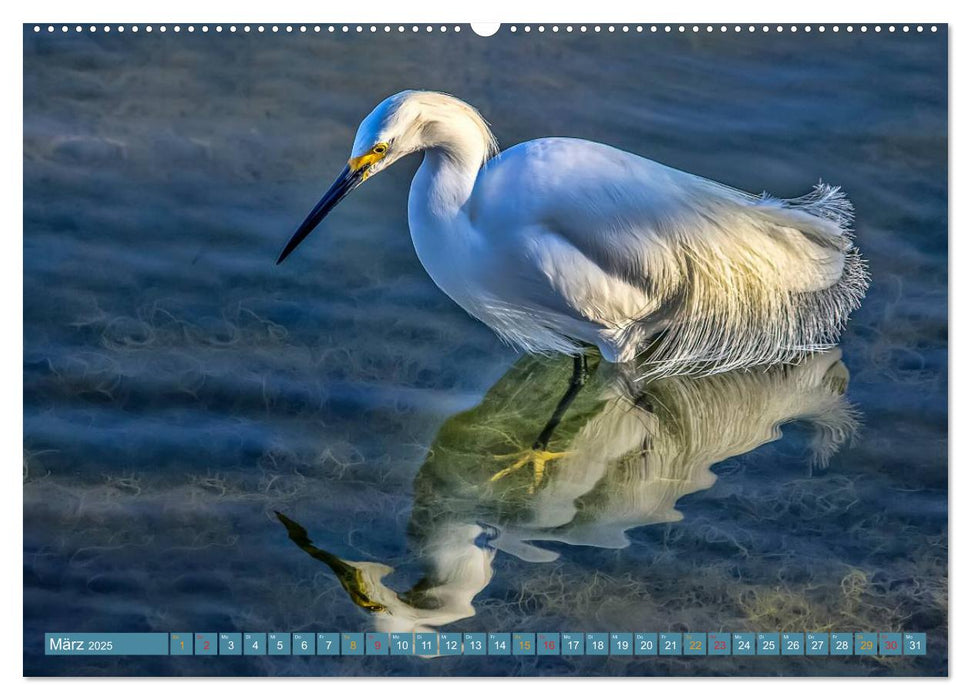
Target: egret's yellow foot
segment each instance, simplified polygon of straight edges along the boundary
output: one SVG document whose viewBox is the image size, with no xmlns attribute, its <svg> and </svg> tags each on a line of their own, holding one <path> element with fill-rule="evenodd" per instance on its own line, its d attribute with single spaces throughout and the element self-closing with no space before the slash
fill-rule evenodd
<svg viewBox="0 0 971 700">
<path fill-rule="evenodd" d="M 495 482 L 521 469 L 528 464 L 533 466 L 533 482 L 528 488 L 528 493 L 532 494 L 541 484 L 545 474 L 547 463 L 562 458 L 571 454 L 570 452 L 552 452 L 541 449 L 530 449 L 523 452 L 504 455 L 496 455 L 495 459 L 499 460 L 512 459 L 516 460 L 512 464 L 496 473 L 490 478 L 490 482 Z"/>
</svg>

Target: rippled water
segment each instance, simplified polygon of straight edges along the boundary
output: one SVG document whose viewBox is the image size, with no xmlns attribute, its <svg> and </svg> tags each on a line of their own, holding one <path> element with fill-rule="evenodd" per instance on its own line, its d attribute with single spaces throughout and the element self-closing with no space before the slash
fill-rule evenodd
<svg viewBox="0 0 971 700">
<path fill-rule="evenodd" d="M 946 34 L 704 35 L 568 34 L 474 36 L 467 28 L 460 35 L 172 34 L 25 35 L 24 112 L 24 665 L 27 674 L 944 674 L 947 669 L 947 251 Z M 282 244 L 345 160 L 357 123 L 382 97 L 410 86 L 450 91 L 482 109 L 503 145 L 554 133 L 602 141 L 747 190 L 799 196 L 820 179 L 843 185 L 857 208 L 858 243 L 871 264 L 873 287 L 837 350 L 798 367 L 638 386 L 597 360 L 592 379 L 555 434 L 550 450 L 564 452 L 534 491 L 529 467 L 491 482 L 536 436 L 568 383 L 569 360 L 520 358 L 438 292 L 414 256 L 406 225 L 406 193 L 416 161 L 404 162 L 354 193 L 283 267 L 273 265 Z M 49 658 L 41 655 L 44 631 L 372 631 L 405 627 L 454 631 L 925 631 L 930 653 L 921 658 L 506 658 Z"/>
</svg>

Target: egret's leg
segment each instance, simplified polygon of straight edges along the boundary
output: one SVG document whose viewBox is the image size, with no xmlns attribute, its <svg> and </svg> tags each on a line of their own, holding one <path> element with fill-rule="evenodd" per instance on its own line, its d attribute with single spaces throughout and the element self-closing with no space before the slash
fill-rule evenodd
<svg viewBox="0 0 971 700">
<path fill-rule="evenodd" d="M 533 445 L 532 450 L 545 450 L 555 430 L 572 403 L 586 382 L 588 377 L 587 357 L 582 353 L 573 357 L 573 372 L 567 392 L 562 397 L 549 420 Z"/>
<path fill-rule="evenodd" d="M 568 452 L 550 452 L 547 448 L 554 432 L 572 403 L 588 379 L 588 369 L 586 356 L 582 354 L 573 357 L 573 372 L 568 389 L 558 403 L 553 413 L 531 448 L 524 453 L 497 456 L 497 459 L 518 458 L 512 465 L 498 472 L 491 477 L 490 481 L 496 481 L 530 464 L 533 469 L 533 482 L 528 488 L 528 493 L 533 493 L 541 484 L 545 474 L 547 463 L 568 455 Z"/>
</svg>

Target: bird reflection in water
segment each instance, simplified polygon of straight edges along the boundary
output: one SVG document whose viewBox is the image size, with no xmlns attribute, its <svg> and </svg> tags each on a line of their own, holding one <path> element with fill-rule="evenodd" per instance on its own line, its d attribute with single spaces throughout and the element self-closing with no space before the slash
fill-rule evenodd
<svg viewBox="0 0 971 700">
<path fill-rule="evenodd" d="M 374 628 L 384 632 L 429 631 L 475 614 L 473 600 L 492 580 L 494 556 L 500 551 L 530 562 L 552 562 L 559 554 L 543 547 L 543 541 L 619 549 L 630 544 L 625 532 L 635 527 L 678 521 L 684 516 L 674 507 L 682 496 L 712 487 L 716 479 L 710 466 L 779 438 L 782 424 L 800 420 L 811 426 L 810 462 L 821 466 L 855 434 L 857 415 L 845 397 L 849 374 L 838 348 L 808 357 L 798 364 L 749 369 L 701 377 L 675 376 L 646 383 L 635 381 L 623 365 L 610 365 L 589 357 L 589 381 L 562 413 L 543 447 L 548 459 L 539 481 L 529 469 L 514 469 L 495 479 L 497 462 L 531 451 L 562 403 L 562 377 L 571 358 L 523 356 L 487 393 L 479 405 L 443 423 L 415 479 L 413 508 L 409 528 L 412 549 L 425 574 L 409 591 L 397 593 L 381 581 L 394 569 L 382 563 L 346 561 L 314 545 L 306 529 L 283 514 L 276 513 L 296 545 L 331 568 L 354 603 L 372 614 Z"/>
</svg>

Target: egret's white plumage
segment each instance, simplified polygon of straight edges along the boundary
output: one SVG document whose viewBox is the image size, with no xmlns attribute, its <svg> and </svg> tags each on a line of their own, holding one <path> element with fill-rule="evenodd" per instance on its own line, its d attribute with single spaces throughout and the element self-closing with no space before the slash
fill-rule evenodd
<svg viewBox="0 0 971 700">
<path fill-rule="evenodd" d="M 360 125 L 346 171 L 292 239 L 281 261 L 351 189 L 405 155 L 421 150 L 425 157 L 412 183 L 408 206 L 409 225 L 418 257 L 437 285 L 457 303 L 512 344 L 534 353 L 577 353 L 580 343 L 593 343 L 610 362 L 629 362 L 641 353 L 649 376 L 695 371 L 720 371 L 756 364 L 784 361 L 835 345 L 849 313 L 859 305 L 868 285 L 866 266 L 851 240 L 852 207 L 839 188 L 821 184 L 803 198 L 785 200 L 754 196 L 602 144 L 570 138 L 545 138 L 520 144 L 500 153 L 487 123 L 474 108 L 453 97 L 435 92 L 406 91 L 385 99 Z"/>
</svg>

